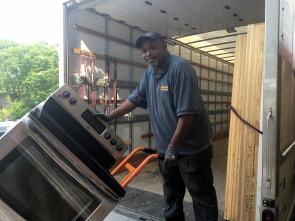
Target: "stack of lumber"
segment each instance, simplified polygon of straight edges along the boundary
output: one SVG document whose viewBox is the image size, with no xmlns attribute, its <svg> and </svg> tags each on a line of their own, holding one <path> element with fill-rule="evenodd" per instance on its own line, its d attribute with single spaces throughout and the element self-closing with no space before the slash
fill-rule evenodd
<svg viewBox="0 0 295 221">
<path fill-rule="evenodd" d="M 225 211 L 224 216 L 225 220 L 236 221 L 254 221 L 256 209 L 256 192 L 258 156 L 259 133 L 240 120 L 232 111 L 231 113 L 230 120 L 229 143 L 228 150 L 227 173 L 225 199 Z M 264 57 L 264 24 L 255 24 L 247 26 L 247 34 L 237 37 L 236 48 L 236 57 L 234 71 L 232 95 L 231 105 L 238 113 L 242 118 L 255 127 L 259 129 L 260 108 L 262 88 L 263 65 Z"/>
</svg>

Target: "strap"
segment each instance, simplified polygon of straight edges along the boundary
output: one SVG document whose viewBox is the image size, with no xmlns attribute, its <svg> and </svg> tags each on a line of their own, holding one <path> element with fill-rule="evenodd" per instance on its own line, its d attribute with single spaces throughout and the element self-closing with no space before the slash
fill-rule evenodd
<svg viewBox="0 0 295 221">
<path fill-rule="evenodd" d="M 251 128 L 257 132 L 261 134 L 263 134 L 263 132 L 254 126 L 252 125 L 243 118 L 240 116 L 240 115 L 230 103 L 225 106 L 230 110 L 228 111 L 231 111 L 244 123 Z"/>
</svg>

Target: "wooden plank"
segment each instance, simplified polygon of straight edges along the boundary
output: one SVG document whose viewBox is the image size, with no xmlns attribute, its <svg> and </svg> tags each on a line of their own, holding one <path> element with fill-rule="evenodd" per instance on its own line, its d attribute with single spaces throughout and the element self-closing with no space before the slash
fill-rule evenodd
<svg viewBox="0 0 295 221">
<path fill-rule="evenodd" d="M 241 166 L 243 158 L 239 157 L 243 154 L 243 139 L 242 139 L 244 131 L 244 126 L 242 122 L 238 119 L 236 115 L 232 114 L 235 116 L 236 122 L 235 131 L 233 131 L 233 140 L 234 138 L 233 147 L 235 153 L 232 166 L 234 170 L 232 174 L 233 186 L 232 213 L 232 217 L 238 217 L 238 210 L 240 206 L 241 188 L 240 171 L 242 170 Z M 243 60 L 243 65 L 240 70 L 239 75 L 239 81 L 237 78 L 237 93 L 236 102 L 233 102 L 232 107 L 234 107 L 239 114 L 245 114 L 245 102 L 246 98 L 245 96 L 245 92 L 247 85 L 241 82 L 247 82 L 247 76 L 245 72 L 245 56 L 247 49 L 248 34 L 244 40 L 244 50 L 241 55 Z M 241 136 L 237 136 L 237 134 L 240 135 Z M 237 219 L 232 219 L 235 220 Z"/>
<path fill-rule="evenodd" d="M 259 129 L 261 98 L 263 69 L 264 53 L 264 24 L 257 24 L 248 26 L 248 30 L 247 49 L 246 53 L 245 72 L 249 78 L 248 85 L 246 105 L 245 107 L 246 111 L 245 117 L 249 123 Z M 245 135 L 243 136 L 244 142 L 244 155 L 242 156 L 244 159 L 241 172 L 243 188 L 242 189 L 240 201 L 240 220 L 255 220 L 256 212 L 256 199 L 257 177 L 257 163 L 259 134 L 248 126 L 245 126 Z"/>
<path fill-rule="evenodd" d="M 225 208 L 224 217 L 227 221 L 232 219 L 232 210 L 235 204 L 233 199 L 235 195 L 234 192 L 235 188 L 234 186 L 233 175 L 235 172 L 234 162 L 236 158 L 235 155 L 239 146 L 238 144 L 237 146 L 236 131 L 238 128 L 239 119 L 233 114 L 231 114 L 230 117 L 229 143 L 228 150 L 227 174 L 226 186 L 225 199 Z M 246 35 L 242 35 L 237 37 L 236 46 L 236 62 L 234 67 L 233 84 L 232 92 L 231 105 L 239 109 L 240 107 L 239 101 L 241 96 L 241 89 L 240 82 L 243 82 L 244 64 L 244 57 L 246 50 Z"/>
<path fill-rule="evenodd" d="M 231 116 L 228 153 L 227 175 L 225 199 L 225 210 L 224 219 L 234 221 L 255 221 L 256 196 L 257 162 L 259 134 L 240 120 L 232 112 Z M 248 25 L 247 36 L 240 36 L 237 41 L 236 61 L 234 71 L 232 98 L 232 106 L 239 114 L 243 118 L 252 125 L 259 129 L 259 123 L 263 65 L 264 39 L 264 24 Z"/>
</svg>

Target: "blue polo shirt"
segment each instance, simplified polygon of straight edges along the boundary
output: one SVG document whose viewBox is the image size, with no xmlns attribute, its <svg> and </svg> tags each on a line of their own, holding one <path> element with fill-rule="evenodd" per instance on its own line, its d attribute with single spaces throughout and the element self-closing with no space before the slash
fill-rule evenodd
<svg viewBox="0 0 295 221">
<path fill-rule="evenodd" d="M 208 114 L 202 101 L 198 86 L 196 73 L 193 67 L 188 62 L 181 58 L 170 54 L 166 60 L 166 64 L 162 73 L 157 73 L 157 70 L 150 66 L 145 71 L 137 88 L 129 95 L 128 100 L 137 106 L 143 108 L 148 108 L 152 131 L 155 137 L 157 149 L 159 153 L 165 153 L 166 150 L 176 129 L 178 117 L 186 115 L 194 115 L 191 129 L 179 148 L 179 154 L 184 155 L 195 154 L 205 149 L 210 142 L 211 132 L 211 126 L 209 120 Z"/>
</svg>

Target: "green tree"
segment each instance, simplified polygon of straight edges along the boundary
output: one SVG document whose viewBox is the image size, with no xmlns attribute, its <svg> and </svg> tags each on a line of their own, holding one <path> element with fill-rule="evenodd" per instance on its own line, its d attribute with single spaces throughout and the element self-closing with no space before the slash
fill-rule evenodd
<svg viewBox="0 0 295 221">
<path fill-rule="evenodd" d="M 0 41 L 0 84 L 10 101 L 10 105 L 8 109 L 3 111 L 9 119 L 14 120 L 20 118 L 28 111 L 42 101 L 58 87 L 58 54 L 55 48 L 45 43 L 39 43 L 30 45 L 17 43 L 9 41 Z M 0 120 L 2 120 L 0 114 Z"/>
<path fill-rule="evenodd" d="M 6 40 L 2 40 L 1 42 L 0 40 L 0 51 L 2 52 L 4 49 L 18 45 L 15 42 Z M 1 73 L 0 76 L 0 96 L 2 97 L 6 93 L 4 89 L 4 83 L 3 85 L 4 78 L 4 74 Z M 3 61 L 1 59 L 0 61 L 0 65 L 2 65 Z"/>
</svg>

